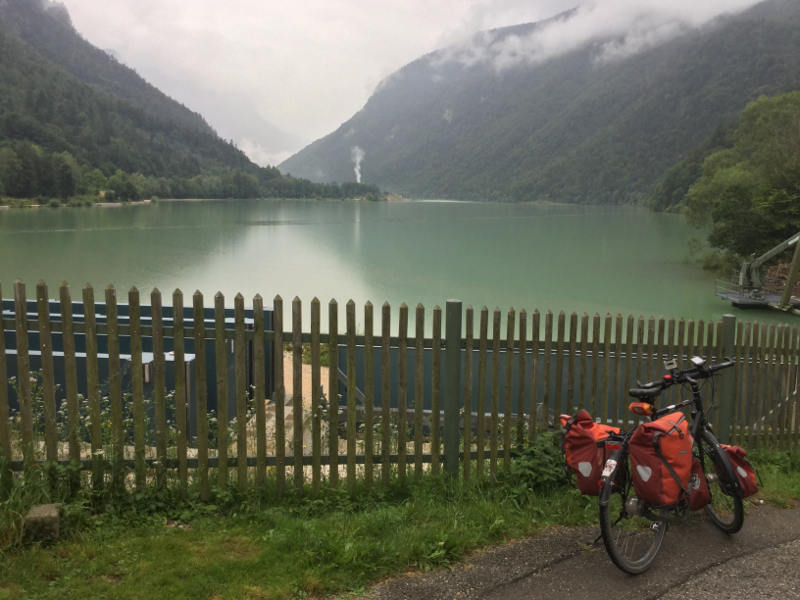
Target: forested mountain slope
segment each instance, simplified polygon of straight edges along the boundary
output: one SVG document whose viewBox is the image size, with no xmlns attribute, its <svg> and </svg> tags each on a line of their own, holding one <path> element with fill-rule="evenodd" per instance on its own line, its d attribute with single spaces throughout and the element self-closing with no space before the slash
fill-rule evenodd
<svg viewBox="0 0 800 600">
<path fill-rule="evenodd" d="M 364 156 L 361 166 L 364 181 L 414 196 L 516 200 L 550 199 L 556 201 L 612 203 L 644 200 L 666 171 L 707 140 L 758 96 L 800 89 L 800 5 L 796 0 L 769 0 L 737 15 L 722 17 L 699 29 L 684 28 L 675 38 L 626 57 L 609 57 L 608 49 L 625 40 L 598 39 L 541 62 L 523 62 L 503 69 L 480 59 L 464 60 L 465 53 L 457 48 L 444 49 L 418 59 L 387 78 L 362 109 L 336 131 L 310 145 L 280 165 L 282 171 L 319 181 L 342 181 L 353 176 L 353 148 L 361 148 Z M 528 38 L 542 23 L 495 30 L 482 36 L 483 49 L 513 38 Z M 571 19 L 574 13 L 567 13 L 556 19 Z"/>
<path fill-rule="evenodd" d="M 73 28 L 65 9 L 60 5 L 34 0 L 3 0 L 0 4 L 0 139 L 30 141 L 49 151 L 68 151 L 80 161 L 85 161 L 106 171 L 117 169 L 149 175 L 194 175 L 205 169 L 223 166 L 248 169 L 252 166 L 244 154 L 217 136 L 201 117 L 169 98 L 139 77 L 135 72 L 81 38 Z"/>
<path fill-rule="evenodd" d="M 283 176 L 276 168 L 255 166 L 236 146 L 220 138 L 201 116 L 173 100 L 110 55 L 86 42 L 75 30 L 63 5 L 45 0 L 0 0 L 0 197 L 69 199 L 78 195 L 84 203 L 102 197 L 106 199 L 133 200 L 143 197 L 192 197 L 321 196 L 338 197 L 377 193 L 377 188 L 357 185 L 319 185 Z"/>
</svg>

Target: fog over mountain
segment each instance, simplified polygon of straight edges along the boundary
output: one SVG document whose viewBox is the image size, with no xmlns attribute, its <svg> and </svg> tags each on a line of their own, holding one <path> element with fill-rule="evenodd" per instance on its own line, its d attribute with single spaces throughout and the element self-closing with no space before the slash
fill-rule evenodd
<svg viewBox="0 0 800 600">
<path fill-rule="evenodd" d="M 551 31 L 546 53 L 578 44 L 603 28 L 627 32 L 631 23 L 639 23 L 639 40 L 629 37 L 625 50 L 664 36 L 674 22 L 695 27 L 724 12 L 734 12 L 753 4 L 755 0 L 626 0 L 598 0 L 592 4 L 571 0 L 383 0 L 377 4 L 347 0 L 311 0 L 301 3 L 262 2 L 258 0 L 231 0 L 225 3 L 209 0 L 142 2 L 138 0 L 117 0 L 100 4 L 95 0 L 64 0 L 77 30 L 94 45 L 113 50 L 117 58 L 173 98 L 202 115 L 224 139 L 232 139 L 256 162 L 278 162 L 319 137 L 333 130 L 364 105 L 381 80 L 422 54 L 471 39 L 477 32 L 545 19 L 582 3 L 581 17 L 565 28 Z M 496 53 L 500 62 L 533 55 L 527 39 L 519 38 Z"/>
<path fill-rule="evenodd" d="M 699 27 L 721 14 L 734 14 L 754 4 L 753 0 L 734 0 L 703 2 L 660 1 L 642 2 L 631 2 L 627 0 L 598 1 L 582 3 L 533 29 L 512 31 L 483 31 L 462 42 L 443 49 L 433 59 L 438 62 L 456 61 L 466 66 L 489 63 L 497 72 L 522 65 L 534 65 L 580 48 L 588 43 L 596 41 L 601 44 L 595 59 L 600 62 L 624 58 L 667 41 L 693 28 Z"/>
<path fill-rule="evenodd" d="M 339 128 L 279 165 L 283 171 L 320 181 L 354 180 L 353 147 L 361 148 L 359 171 L 363 181 L 416 196 L 519 200 L 545 198 L 561 201 L 612 202 L 643 200 L 666 171 L 757 97 L 800 88 L 800 3 L 793 0 L 769 0 L 749 9 L 752 2 L 709 2 L 697 7 L 684 2 L 633 3 L 614 0 L 584 5 L 540 22 L 484 31 L 417 59 L 384 79 L 366 105 Z"/>
</svg>

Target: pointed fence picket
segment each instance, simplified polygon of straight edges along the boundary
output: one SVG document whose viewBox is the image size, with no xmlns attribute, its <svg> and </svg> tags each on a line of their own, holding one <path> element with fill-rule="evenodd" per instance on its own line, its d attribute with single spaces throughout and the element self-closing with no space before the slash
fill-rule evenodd
<svg viewBox="0 0 800 600">
<path fill-rule="evenodd" d="M 254 297 L 248 314 L 244 296 L 236 294 L 232 313 L 219 292 L 208 314 L 200 291 L 185 310 L 183 292 L 174 290 L 170 307 L 163 307 L 161 293 L 153 289 L 149 306 L 142 306 L 138 289 L 130 289 L 126 305 L 118 303 L 115 287 L 104 289 L 104 302 L 97 304 L 92 286 L 82 288 L 82 303 L 72 303 L 68 284 L 60 285 L 59 300 L 50 300 L 46 284 L 37 284 L 35 301 L 29 303 L 24 283 L 14 283 L 14 299 L 4 301 L 0 347 L 0 452 L 5 464 L 0 480 L 7 481 L 8 471 L 71 462 L 90 472 L 91 487 L 119 492 L 127 488 L 175 486 L 184 496 L 195 485 L 202 499 L 209 499 L 212 478 L 221 489 L 233 482 L 242 492 L 273 479 L 279 492 L 284 492 L 288 473 L 297 491 L 362 481 L 367 485 L 443 471 L 465 477 L 493 477 L 510 468 L 512 447 L 532 441 L 539 432 L 557 427 L 557 413 L 584 406 L 602 420 L 628 428 L 637 422 L 626 412 L 626 390 L 636 380 L 658 377 L 664 360 L 701 354 L 715 361 L 726 355 L 737 361 L 736 371 L 721 379 L 713 415 L 721 438 L 749 446 L 797 448 L 800 437 L 798 390 L 800 330 L 788 324 L 737 323 L 730 317 L 718 323 L 679 319 L 568 314 L 510 309 L 504 316 L 500 309 L 476 311 L 448 301 L 447 337 L 443 340 L 443 310 L 434 306 L 428 322 L 424 306 L 418 305 L 410 339 L 408 306 L 399 306 L 394 336 L 391 307 L 385 303 L 377 316 L 367 302 L 359 324 L 355 302 L 346 303 L 343 333 L 339 333 L 337 301 L 330 301 L 326 332 L 322 330 L 320 300 L 311 300 L 309 330 L 303 331 L 303 302 L 294 297 L 287 331 L 280 296 L 266 310 L 261 296 Z M 82 481 L 70 471 L 72 490 Z M 380 330 L 373 334 L 375 316 Z"/>
</svg>

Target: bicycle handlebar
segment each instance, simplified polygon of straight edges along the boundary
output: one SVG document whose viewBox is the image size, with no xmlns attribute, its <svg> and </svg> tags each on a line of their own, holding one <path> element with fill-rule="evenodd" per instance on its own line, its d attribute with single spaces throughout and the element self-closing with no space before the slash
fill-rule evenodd
<svg viewBox="0 0 800 600">
<path fill-rule="evenodd" d="M 733 367 L 736 362 L 726 357 L 725 361 L 716 365 L 710 365 L 709 370 L 711 373 L 728 368 Z"/>
<path fill-rule="evenodd" d="M 715 365 L 709 365 L 701 364 L 685 370 L 665 374 L 660 380 L 644 383 L 643 384 L 637 381 L 638 387 L 629 389 L 629 395 L 650 402 L 664 390 L 676 384 L 693 383 L 697 380 L 710 378 L 716 372 L 734 366 L 735 362 L 729 358 L 726 357 L 723 362 Z"/>
</svg>

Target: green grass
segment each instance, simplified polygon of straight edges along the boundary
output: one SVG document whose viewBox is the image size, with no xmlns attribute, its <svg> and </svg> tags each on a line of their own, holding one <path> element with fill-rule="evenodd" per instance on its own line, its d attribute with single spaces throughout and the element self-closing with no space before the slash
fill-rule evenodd
<svg viewBox="0 0 800 600">
<path fill-rule="evenodd" d="M 278 500 L 271 490 L 260 498 L 216 490 L 214 504 L 179 502 L 172 493 L 132 495 L 98 513 L 97 498 L 83 497 L 67 505 L 64 538 L 53 546 L 15 542 L 0 553 L 0 598 L 120 598 L 265 599 L 300 598 L 357 591 L 386 576 L 410 570 L 426 570 L 447 566 L 480 548 L 533 534 L 550 525 L 593 525 L 597 523 L 597 498 L 581 496 L 574 487 L 565 486 L 555 462 L 561 458 L 552 444 L 540 442 L 534 450 L 519 453 L 510 474 L 500 476 L 499 482 L 475 481 L 469 483 L 428 476 L 421 481 L 397 482 L 380 489 L 330 489 L 302 497 L 290 495 Z M 758 497 L 780 505 L 793 504 L 800 495 L 800 453 L 756 451 L 749 453 L 764 483 Z M 29 486 L 29 497 L 8 497 L 0 503 L 0 516 L 13 504 L 19 513 L 28 502 L 41 500 L 46 489 L 36 478 Z"/>
<path fill-rule="evenodd" d="M 595 521 L 596 503 L 567 488 L 538 496 L 532 493 L 527 502 L 486 485 L 468 485 L 432 478 L 416 484 L 395 484 L 388 494 L 328 492 L 311 499 L 287 501 L 278 506 L 262 508 L 251 506 L 245 513 L 201 516 L 195 511 L 183 522 L 172 521 L 157 513 L 89 516 L 90 523 L 53 546 L 18 547 L 0 556 L 0 598 L 240 598 L 290 598 L 358 589 L 384 576 L 411 568 L 425 570 L 446 565 L 483 546 L 530 534 L 552 523 L 583 524 Z"/>
<path fill-rule="evenodd" d="M 748 451 L 747 458 L 756 469 L 759 480 L 759 491 L 757 498 L 781 506 L 796 506 L 800 497 L 800 451 L 789 452 L 763 449 Z"/>
</svg>

